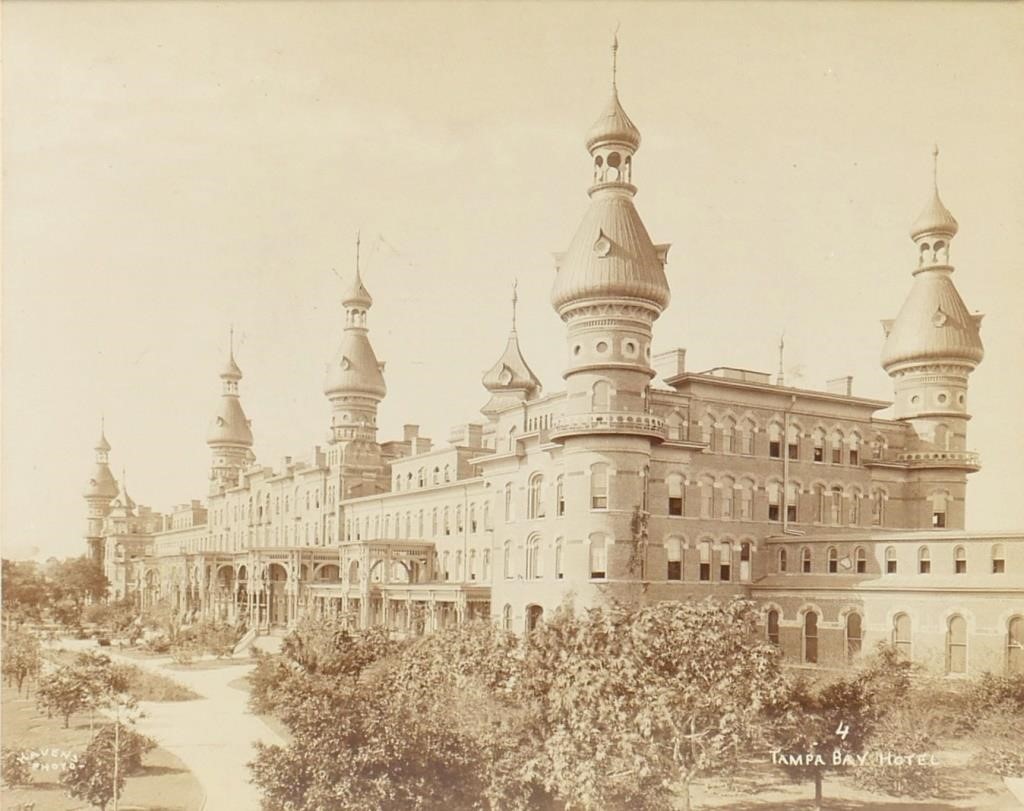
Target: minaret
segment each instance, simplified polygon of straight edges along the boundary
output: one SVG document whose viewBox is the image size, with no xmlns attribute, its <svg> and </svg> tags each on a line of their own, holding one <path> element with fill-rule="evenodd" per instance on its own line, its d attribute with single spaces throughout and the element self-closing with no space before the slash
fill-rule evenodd
<svg viewBox="0 0 1024 811">
<path fill-rule="evenodd" d="M 95 455 L 94 470 L 83 494 L 87 504 L 87 520 L 86 539 L 90 557 L 102 565 L 104 544 L 103 533 L 104 522 L 110 511 L 111 502 L 118 494 L 118 488 L 109 466 L 109 452 L 112 448 L 105 436 L 105 429 L 101 418 L 101 435 L 94 449 Z"/>
<path fill-rule="evenodd" d="M 356 442 L 376 446 L 377 408 L 387 392 L 383 376 L 384 364 L 378 361 L 368 339 L 367 314 L 373 300 L 362 282 L 359 264 L 359 239 L 357 235 L 355 272 L 351 284 L 344 292 L 341 302 L 345 310 L 345 323 L 341 343 L 333 359 L 328 366 L 324 388 L 332 409 L 329 441 L 333 444 Z"/>
<path fill-rule="evenodd" d="M 910 235 L 917 249 L 917 266 L 913 271 L 913 285 L 896 319 L 882 322 L 886 337 L 881 358 L 882 366 L 895 383 L 894 418 L 911 422 L 915 436 L 907 452 L 914 469 L 923 473 L 921 499 L 928 499 L 926 479 L 951 485 L 947 489 L 961 507 L 953 509 L 946 526 L 963 526 L 962 502 L 967 473 L 979 469 L 977 458 L 966 451 L 967 403 L 968 377 L 984 356 L 979 331 L 982 315 L 969 313 L 951 278 L 954 269 L 950 262 L 950 245 L 958 230 L 958 223 L 941 201 L 937 184 L 938 147 L 933 152 L 933 188 L 930 201 L 911 228 Z"/>
<path fill-rule="evenodd" d="M 504 352 L 495 364 L 484 375 L 482 381 L 485 388 L 491 393 L 491 397 L 481 411 L 490 421 L 495 421 L 498 413 L 510 406 L 536 398 L 541 390 L 541 383 L 526 362 L 519 347 L 516 324 L 517 292 L 517 282 L 514 282 L 512 300 L 512 326 Z"/>
<path fill-rule="evenodd" d="M 214 495 L 239 484 L 241 471 L 254 459 L 252 451 L 253 439 L 251 425 L 241 406 L 238 385 L 243 376 L 233 356 L 233 328 L 229 340 L 229 356 L 220 376 L 222 383 L 222 393 L 215 416 L 211 422 L 207 437 L 207 444 L 211 451 L 210 494 Z"/>
<path fill-rule="evenodd" d="M 641 141 L 639 131 L 622 108 L 617 92 L 616 73 L 618 39 L 613 44 L 613 78 L 609 102 L 585 139 L 593 164 L 593 183 L 588 190 L 591 202 L 566 253 L 556 256 L 557 271 L 552 294 L 552 304 L 567 326 L 568 365 L 563 375 L 567 382 L 566 416 L 590 414 L 593 427 L 608 430 L 608 412 L 624 416 L 615 422 L 617 430 L 647 432 L 643 420 L 625 419 L 625 415 L 639 415 L 647 411 L 646 390 L 655 373 L 651 367 L 652 325 L 669 303 L 670 293 L 664 270 L 669 245 L 654 245 L 632 202 L 638 188 L 632 184 L 633 160 Z M 575 420 L 576 430 L 583 430 L 588 420 Z"/>
</svg>

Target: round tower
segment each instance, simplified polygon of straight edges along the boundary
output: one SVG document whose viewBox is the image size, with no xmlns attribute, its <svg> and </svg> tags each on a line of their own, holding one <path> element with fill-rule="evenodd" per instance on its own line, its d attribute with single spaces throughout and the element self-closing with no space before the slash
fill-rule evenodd
<svg viewBox="0 0 1024 811">
<path fill-rule="evenodd" d="M 219 376 L 222 381 L 222 392 L 216 413 L 211 422 L 207 437 L 207 444 L 211 451 L 210 495 L 216 494 L 239 484 L 241 471 L 254 459 L 252 450 L 253 440 L 251 425 L 242 408 L 239 395 L 239 381 L 244 377 L 233 356 L 233 334 L 232 330 L 227 361 Z"/>
<path fill-rule="evenodd" d="M 328 367 L 323 391 L 330 402 L 332 411 L 329 439 L 331 443 L 358 441 L 362 443 L 376 444 L 378 406 L 387 393 L 383 375 L 384 364 L 378 361 L 368 338 L 367 315 L 373 301 L 362 281 L 358 261 L 359 243 L 357 238 L 357 254 L 355 274 L 341 301 L 345 311 L 345 323 L 340 345 Z"/>
<path fill-rule="evenodd" d="M 111 502 L 118 494 L 118 488 L 109 466 L 109 454 L 111 447 L 105 436 L 105 431 L 101 419 L 101 435 L 94 449 L 95 453 L 94 469 L 83 494 L 87 505 L 86 540 L 89 554 L 91 558 L 102 565 L 103 561 L 104 534 L 104 522 L 110 512 Z"/>
<path fill-rule="evenodd" d="M 968 377 L 981 361 L 984 353 L 979 331 L 982 315 L 969 313 L 951 278 L 954 269 L 950 261 L 950 245 L 958 230 L 958 223 L 942 202 L 937 187 L 937 147 L 933 154 L 933 191 L 928 203 L 909 231 L 918 256 L 911 289 L 895 320 L 882 321 L 886 337 L 880 362 L 894 382 L 894 418 L 908 421 L 915 429 L 901 461 L 907 461 L 923 484 L 919 501 L 960 502 L 948 519 L 944 508 L 930 511 L 933 526 L 963 526 L 963 495 L 966 481 L 965 474 L 980 468 L 977 456 L 966 450 L 966 427 L 970 417 L 967 401 Z M 924 480 L 935 479 L 929 487 Z M 930 512 L 925 504 L 921 514 Z"/>
</svg>

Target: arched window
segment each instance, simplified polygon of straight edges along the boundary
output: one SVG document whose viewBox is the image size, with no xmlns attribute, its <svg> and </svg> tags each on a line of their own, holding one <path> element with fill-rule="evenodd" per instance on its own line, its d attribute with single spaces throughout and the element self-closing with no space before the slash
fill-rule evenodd
<svg viewBox="0 0 1024 811">
<path fill-rule="evenodd" d="M 754 436 L 756 432 L 756 427 L 751 419 L 744 419 L 741 424 L 740 429 L 740 453 L 751 456 L 754 452 Z"/>
<path fill-rule="evenodd" d="M 505 522 L 511 522 L 514 518 L 512 510 L 512 482 L 507 482 L 504 487 L 504 506 Z"/>
<path fill-rule="evenodd" d="M 517 446 L 517 436 L 516 438 L 517 431 L 516 426 L 512 425 L 508 430 L 507 437 L 507 451 L 510 453 L 515 453 Z"/>
<path fill-rule="evenodd" d="M 734 516 L 734 496 L 735 480 L 730 477 L 726 476 L 721 479 L 720 486 L 720 508 L 721 518 L 726 519 L 732 519 Z"/>
<path fill-rule="evenodd" d="M 602 380 L 595 383 L 592 390 L 592 411 L 606 411 L 610 410 L 610 406 L 611 388 L 608 382 Z"/>
<path fill-rule="evenodd" d="M 512 552 L 512 540 L 505 540 L 503 548 L 503 561 L 504 575 L 506 579 L 512 579 L 514 575 Z"/>
<path fill-rule="evenodd" d="M 860 653 L 862 648 L 862 618 L 857 612 L 852 612 L 847 615 L 845 629 L 847 661 L 850 661 Z"/>
<path fill-rule="evenodd" d="M 843 458 L 843 445 L 844 437 L 841 431 L 835 430 L 831 436 L 831 460 L 832 464 L 842 464 Z"/>
<path fill-rule="evenodd" d="M 715 437 L 715 420 L 713 416 L 709 414 L 705 414 L 700 423 L 702 435 L 702 441 L 707 445 L 709 450 L 716 450 L 714 441 Z"/>
<path fill-rule="evenodd" d="M 753 519 L 753 502 L 754 482 L 749 479 L 743 479 L 740 483 L 740 519 L 748 521 Z"/>
<path fill-rule="evenodd" d="M 812 434 L 813 444 L 813 450 L 812 461 L 819 463 L 824 462 L 825 432 L 820 428 L 816 428 Z"/>
<path fill-rule="evenodd" d="M 932 506 L 932 527 L 937 528 L 942 528 L 946 527 L 947 501 L 948 495 L 945 491 L 932 494 L 930 498 Z"/>
<path fill-rule="evenodd" d="M 417 537 L 422 538 L 424 537 L 424 510 L 420 509 L 418 513 L 417 522 Z"/>
<path fill-rule="evenodd" d="M 884 518 L 884 494 L 882 490 L 876 488 L 871 492 L 872 512 L 871 522 L 873 526 L 882 526 Z"/>
<path fill-rule="evenodd" d="M 503 607 L 502 616 L 502 625 L 504 630 L 508 631 L 512 631 L 512 610 L 511 605 L 507 604 Z"/>
<path fill-rule="evenodd" d="M 720 581 L 727 582 L 731 580 L 732 548 L 730 542 L 722 542 L 719 547 Z"/>
<path fill-rule="evenodd" d="M 389 513 L 384 516 L 384 533 L 383 537 L 387 538 L 391 536 L 390 535 L 391 517 Z"/>
<path fill-rule="evenodd" d="M 919 574 L 930 574 L 930 552 L 928 546 L 921 546 L 918 551 L 918 565 Z"/>
<path fill-rule="evenodd" d="M 911 657 L 911 645 L 912 641 L 911 632 L 911 621 L 909 615 L 903 613 L 899 613 L 894 617 L 893 622 L 892 642 L 898 654 L 904 659 L 909 661 Z"/>
<path fill-rule="evenodd" d="M 425 478 L 425 469 L 422 467 L 420 467 L 417 472 L 417 487 L 422 488 L 426 485 Z"/>
<path fill-rule="evenodd" d="M 803 547 L 801 551 L 801 573 L 812 573 L 812 555 L 810 547 Z"/>
<path fill-rule="evenodd" d="M 668 501 L 668 515 L 673 516 L 683 516 L 683 475 L 674 472 L 667 477 Z"/>
<path fill-rule="evenodd" d="M 950 674 L 965 674 L 967 670 L 967 625 L 965 619 L 959 615 L 953 615 L 948 622 L 946 641 L 946 672 Z"/>
<path fill-rule="evenodd" d="M 443 527 L 444 535 L 449 536 L 451 532 L 449 509 L 448 507 L 444 507 L 443 512 Z"/>
<path fill-rule="evenodd" d="M 778 564 L 780 573 L 785 573 L 787 570 L 787 557 L 788 557 L 786 548 L 780 548 L 779 553 Z"/>
<path fill-rule="evenodd" d="M 815 508 L 815 521 L 819 523 L 824 523 L 826 512 L 826 490 L 823 485 L 819 484 L 814 486 Z"/>
<path fill-rule="evenodd" d="M 829 547 L 827 554 L 827 569 L 828 573 L 833 574 L 838 573 L 838 550 L 834 547 Z"/>
<path fill-rule="evenodd" d="M 967 564 L 966 551 L 964 547 L 959 546 L 954 549 L 954 570 L 955 574 L 963 574 L 967 573 Z"/>
<path fill-rule="evenodd" d="M 804 614 L 803 633 L 803 662 L 812 664 L 818 662 L 818 615 L 813 611 L 809 611 Z"/>
<path fill-rule="evenodd" d="M 451 465 L 444 465 L 443 479 L 446 484 L 451 481 Z"/>
<path fill-rule="evenodd" d="M 489 501 L 485 501 L 483 508 L 483 526 L 485 530 L 489 530 L 493 529 L 490 517 Z"/>
<path fill-rule="evenodd" d="M 449 567 L 450 563 L 450 554 L 448 551 L 444 551 L 442 558 L 443 562 L 442 568 L 444 581 L 449 581 L 451 576 Z"/>
<path fill-rule="evenodd" d="M 533 475 L 530 479 L 529 483 L 528 500 L 528 519 L 542 518 L 545 514 L 543 503 L 543 488 L 544 480 L 543 475 L 538 473 Z"/>
<path fill-rule="evenodd" d="M 1009 619 L 1007 629 L 1007 649 L 1006 670 L 1008 674 L 1017 674 L 1024 673 L 1024 616 L 1014 616 Z"/>
<path fill-rule="evenodd" d="M 773 422 L 768 425 L 769 455 L 772 458 L 781 458 L 781 454 L 782 428 L 780 424 Z"/>
<path fill-rule="evenodd" d="M 556 480 L 556 516 L 560 517 L 565 514 L 565 503 L 564 480 L 564 476 L 559 475 Z"/>
<path fill-rule="evenodd" d="M 665 541 L 667 560 L 667 572 L 666 579 L 672 581 L 678 581 L 682 580 L 682 545 L 679 538 L 675 537 L 670 537 Z"/>
<path fill-rule="evenodd" d="M 604 463 L 598 463 L 591 466 L 590 486 L 591 492 L 591 508 L 604 510 L 608 508 L 608 465 Z"/>
<path fill-rule="evenodd" d="M 477 554 L 475 549 L 471 549 L 469 552 L 469 581 L 477 581 Z"/>
<path fill-rule="evenodd" d="M 848 523 L 852 525 L 859 525 L 860 521 L 860 510 L 862 494 L 858 488 L 852 488 L 849 497 Z"/>
<path fill-rule="evenodd" d="M 488 582 L 490 578 L 490 549 L 484 549 L 482 555 L 482 568 L 481 572 L 483 581 Z"/>
<path fill-rule="evenodd" d="M 434 536 L 438 535 L 438 512 L 437 508 L 432 508 L 432 535 Z"/>
<path fill-rule="evenodd" d="M 840 525 L 842 522 L 842 511 L 843 493 L 842 488 L 838 486 L 833 486 L 830 492 L 830 523 L 833 525 Z"/>
<path fill-rule="evenodd" d="M 735 420 L 730 417 L 726 417 L 722 422 L 722 451 L 726 453 L 735 453 L 735 438 L 736 424 Z"/>
<path fill-rule="evenodd" d="M 401 490 L 402 478 L 400 473 L 395 476 L 394 488 L 397 492 Z"/>
<path fill-rule="evenodd" d="M 796 460 L 799 458 L 799 443 L 800 431 L 798 426 L 792 425 L 787 426 L 787 454 L 789 459 Z"/>
<path fill-rule="evenodd" d="M 706 540 L 699 544 L 699 581 L 707 582 L 711 580 L 711 542 Z"/>
<path fill-rule="evenodd" d="M 855 551 L 855 571 L 859 574 L 864 574 L 867 570 L 867 559 L 866 550 L 862 547 L 858 547 Z"/>
<path fill-rule="evenodd" d="M 563 563 L 563 542 L 561 538 L 557 538 L 555 543 L 554 558 L 554 569 L 556 579 L 562 579 L 564 576 Z"/>
<path fill-rule="evenodd" d="M 590 536 L 589 548 L 590 574 L 591 579 L 602 579 L 606 577 L 607 555 L 606 542 L 606 538 L 603 534 L 595 533 Z"/>
<path fill-rule="evenodd" d="M 700 478 L 700 516 L 703 518 L 710 518 L 714 517 L 714 483 L 711 477 L 705 476 Z"/>
<path fill-rule="evenodd" d="M 533 536 L 527 540 L 526 551 L 526 575 L 527 579 L 535 579 L 542 576 L 541 550 L 540 540 L 537 536 Z"/>
<path fill-rule="evenodd" d="M 861 440 L 860 435 L 855 432 L 851 434 L 849 441 L 848 462 L 851 466 L 859 465 L 859 459 Z"/>
<path fill-rule="evenodd" d="M 768 503 L 768 519 L 771 521 L 777 521 L 781 520 L 781 487 L 779 483 L 775 481 L 769 481 L 766 486 L 767 499 Z"/>
<path fill-rule="evenodd" d="M 896 549 L 890 546 L 885 550 L 886 574 L 897 574 L 897 560 Z"/>
<path fill-rule="evenodd" d="M 770 609 L 767 615 L 767 637 L 769 642 L 779 646 L 779 612 L 774 609 Z"/>
<path fill-rule="evenodd" d="M 748 542 L 742 542 L 740 546 L 740 580 L 744 582 L 749 582 L 751 575 L 751 544 Z"/>
<path fill-rule="evenodd" d="M 440 467 L 435 466 L 432 473 L 432 484 L 437 486 L 440 482 Z"/>
<path fill-rule="evenodd" d="M 455 555 L 455 561 L 454 580 L 463 580 L 464 576 L 463 571 L 463 554 L 462 550 L 458 550 Z"/>
<path fill-rule="evenodd" d="M 993 544 L 991 553 L 992 561 L 992 574 L 1000 574 L 1005 573 L 1005 554 L 1003 544 Z"/>
<path fill-rule="evenodd" d="M 470 533 L 475 534 L 478 530 L 476 506 L 475 502 L 469 505 L 469 525 Z"/>
<path fill-rule="evenodd" d="M 462 505 L 457 505 L 455 512 L 455 523 L 457 533 L 462 533 L 464 529 L 463 512 Z"/>
<path fill-rule="evenodd" d="M 786 516 L 787 522 L 796 522 L 798 518 L 798 503 L 800 488 L 799 482 L 789 481 L 785 489 L 786 497 Z"/>
</svg>

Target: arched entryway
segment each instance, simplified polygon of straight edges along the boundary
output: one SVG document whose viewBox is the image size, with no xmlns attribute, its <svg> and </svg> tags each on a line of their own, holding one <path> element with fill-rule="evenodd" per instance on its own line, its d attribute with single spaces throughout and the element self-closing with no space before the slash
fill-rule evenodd
<svg viewBox="0 0 1024 811">
<path fill-rule="evenodd" d="M 288 623 L 288 617 L 286 587 L 288 576 L 286 567 L 279 563 L 271 563 L 268 567 L 267 583 L 269 595 L 269 624 L 274 625 L 283 625 Z"/>
</svg>

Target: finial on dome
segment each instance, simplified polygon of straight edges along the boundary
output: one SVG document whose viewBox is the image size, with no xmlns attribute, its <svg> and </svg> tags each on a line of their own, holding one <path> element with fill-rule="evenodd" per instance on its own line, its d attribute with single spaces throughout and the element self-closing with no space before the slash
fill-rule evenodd
<svg viewBox="0 0 1024 811">
<path fill-rule="evenodd" d="M 910 230 L 910 237 L 916 241 L 920 237 L 931 234 L 941 235 L 951 239 L 958 232 L 958 225 L 957 221 L 941 201 L 937 184 L 937 163 L 939 151 L 937 144 L 933 147 L 933 191 L 932 198 L 915 221 Z"/>
<path fill-rule="evenodd" d="M 619 24 L 617 24 L 613 35 L 613 42 L 611 47 L 612 53 L 612 86 L 613 92 L 617 92 L 617 55 L 618 47 L 617 33 L 619 28 Z"/>
<path fill-rule="evenodd" d="M 355 273 L 351 283 L 344 293 L 342 299 L 343 306 L 365 309 L 372 306 L 373 300 L 363 283 L 361 276 L 360 263 L 361 241 L 361 233 L 357 229 L 355 251 Z"/>
<path fill-rule="evenodd" d="M 233 324 L 229 326 L 229 356 L 225 365 L 220 374 L 220 378 L 225 381 L 237 383 L 243 376 L 240 368 L 236 363 L 233 352 L 234 334 Z"/>
<path fill-rule="evenodd" d="M 938 189 L 937 182 L 937 164 L 939 152 L 939 148 L 936 142 L 933 147 L 933 186 L 937 194 Z"/>
<path fill-rule="evenodd" d="M 518 301 L 517 290 L 518 280 L 514 279 L 512 287 L 512 332 L 516 332 L 516 324 L 517 302 Z"/>
</svg>

